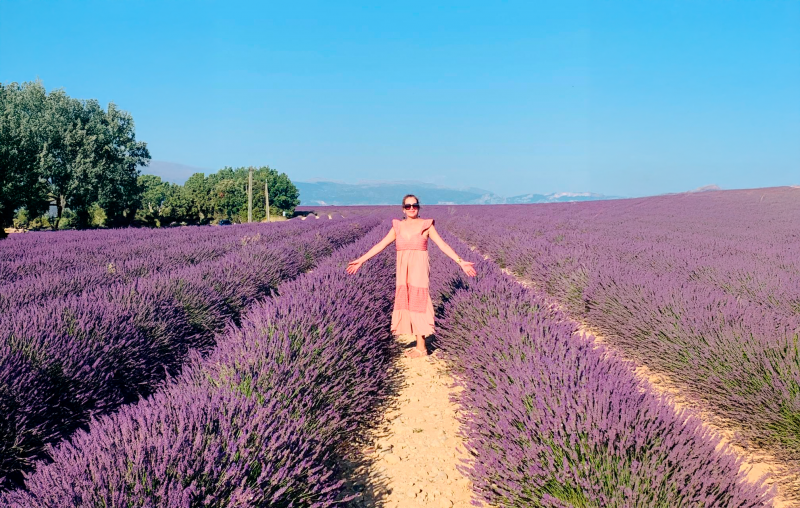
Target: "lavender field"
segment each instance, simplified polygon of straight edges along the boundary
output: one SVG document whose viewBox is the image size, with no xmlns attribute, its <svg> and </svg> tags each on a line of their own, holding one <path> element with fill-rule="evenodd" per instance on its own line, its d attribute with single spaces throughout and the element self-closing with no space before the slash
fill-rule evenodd
<svg viewBox="0 0 800 508">
<path fill-rule="evenodd" d="M 545 295 L 516 283 L 492 263 L 473 256 L 481 275 L 474 282 L 456 273 L 440 256 L 432 267 L 450 282 L 444 284 L 443 322 L 436 337 L 465 389 L 460 401 L 467 444 L 475 459 L 466 468 L 482 498 L 491 506 L 604 507 L 661 507 L 684 506 L 746 507 L 771 506 L 772 493 L 762 484 L 748 483 L 736 457 L 689 412 L 678 412 L 634 376 L 629 364 L 604 347 L 596 347 L 592 338 L 578 334 L 576 323 L 554 307 Z"/>
<path fill-rule="evenodd" d="M 0 477 L 6 487 L 22 484 L 22 473 L 32 469 L 35 460 L 46 457 L 46 446 L 55 444 L 94 418 L 152 393 L 170 376 L 177 375 L 191 352 L 208 352 L 216 342 L 216 335 L 239 320 L 246 308 L 277 290 L 279 284 L 306 271 L 337 248 L 353 241 L 378 224 L 376 219 L 330 221 L 323 225 L 307 225 L 303 222 L 222 229 L 211 227 L 155 232 L 137 230 L 31 234 L 13 238 L 0 245 L 6 277 L 0 289 L 5 302 L 0 329 L 0 388 Z"/>
<path fill-rule="evenodd" d="M 618 201 L 539 206 L 461 207 L 446 214 L 448 230 L 515 275 L 530 281 L 564 307 L 570 315 L 597 331 L 612 348 L 678 383 L 686 396 L 713 415 L 719 425 L 733 429 L 747 448 L 767 451 L 782 461 L 790 490 L 797 488 L 800 461 L 800 359 L 797 346 L 800 324 L 800 188 L 780 188 L 678 195 Z"/>
<path fill-rule="evenodd" d="M 356 278 L 345 277 L 346 261 L 382 237 L 383 231 L 374 231 L 319 264 L 313 272 L 278 287 L 281 294 L 254 305 L 241 320 L 241 324 L 218 335 L 215 347 L 208 356 L 192 354 L 180 375 L 163 386 L 154 396 L 126 407 L 122 411 L 94 420 L 70 440 L 52 450 L 50 464 L 40 463 L 36 473 L 26 479 L 26 489 L 9 492 L 0 499 L 9 506 L 330 506 L 348 501 L 339 492 L 342 483 L 332 459 L 349 432 L 369 424 L 381 399 L 387 397 L 389 365 L 398 351 L 381 319 L 391 308 L 393 265 L 387 253 Z"/>
<path fill-rule="evenodd" d="M 24 235 L 0 243 L 0 412 L 0 469 L 2 506 L 359 506 L 342 459 L 354 439 L 378 424 L 394 390 L 393 369 L 401 350 L 388 331 L 394 294 L 394 251 L 390 247 L 350 277 L 344 267 L 387 234 L 395 207 L 343 207 L 318 210 L 335 218 L 261 225 L 157 231 L 127 230 Z M 474 498 L 495 507 L 772 507 L 777 491 L 764 481 L 749 480 L 741 458 L 690 409 L 678 409 L 634 373 L 635 362 L 670 377 L 693 403 L 736 432 L 747 447 L 771 452 L 795 478 L 800 472 L 800 188 L 716 192 L 573 204 L 423 207 L 422 216 L 435 218 L 441 236 L 464 257 L 475 262 L 479 277 L 469 278 L 431 244 L 431 291 L 437 315 L 437 333 L 432 341 L 459 382 L 462 433 L 471 458 L 461 466 L 472 482 Z M 603 344 L 578 331 L 582 322 L 603 338 Z"/>
</svg>

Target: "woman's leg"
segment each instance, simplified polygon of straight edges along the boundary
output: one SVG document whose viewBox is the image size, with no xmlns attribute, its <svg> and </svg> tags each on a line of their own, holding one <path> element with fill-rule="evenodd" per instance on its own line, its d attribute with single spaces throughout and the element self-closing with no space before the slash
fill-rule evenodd
<svg viewBox="0 0 800 508">
<path fill-rule="evenodd" d="M 425 336 L 423 335 L 417 335 L 416 338 L 417 342 L 416 343 L 416 349 L 421 353 L 424 355 L 427 355 L 427 350 L 425 340 Z"/>
<path fill-rule="evenodd" d="M 425 343 L 425 337 L 422 335 L 415 335 L 416 339 L 416 346 L 406 351 L 406 355 L 411 358 L 416 358 L 427 355 L 427 351 Z"/>
</svg>

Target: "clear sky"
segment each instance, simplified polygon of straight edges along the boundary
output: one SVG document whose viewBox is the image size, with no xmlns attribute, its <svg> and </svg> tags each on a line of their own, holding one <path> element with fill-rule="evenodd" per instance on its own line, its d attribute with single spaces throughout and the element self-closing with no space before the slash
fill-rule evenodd
<svg viewBox="0 0 800 508">
<path fill-rule="evenodd" d="M 153 159 L 215 170 L 223 166 L 270 165 L 300 181 L 419 180 L 451 187 L 481 187 L 505 196 L 534 192 L 589 191 L 614 195 L 637 196 L 687 190 L 710 184 L 731 188 L 800 184 L 800 2 L 795 0 L 573 1 L 334 2 L 84 1 L 1 1 L 0 6 L 0 82 L 42 80 L 47 89 L 62 88 L 72 97 L 112 101 L 133 115 L 138 139 L 147 142 Z"/>
</svg>

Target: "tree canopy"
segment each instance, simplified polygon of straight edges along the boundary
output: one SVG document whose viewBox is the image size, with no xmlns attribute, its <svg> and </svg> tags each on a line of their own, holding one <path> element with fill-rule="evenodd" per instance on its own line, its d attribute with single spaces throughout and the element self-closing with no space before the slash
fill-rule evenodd
<svg viewBox="0 0 800 508">
<path fill-rule="evenodd" d="M 53 203 L 56 207 L 56 228 L 67 208 L 74 214 L 77 227 L 85 227 L 89 224 L 92 207 L 99 206 L 103 209 L 107 225 L 124 225 L 132 222 L 139 204 L 138 167 L 149 164 L 150 156 L 145 142 L 136 142 L 133 118 L 111 102 L 105 111 L 96 100 L 82 100 L 71 98 L 62 90 L 53 90 L 48 94 L 41 82 L 0 84 L 0 236 L 19 208 L 26 208 L 28 215 L 40 215 Z"/>
</svg>

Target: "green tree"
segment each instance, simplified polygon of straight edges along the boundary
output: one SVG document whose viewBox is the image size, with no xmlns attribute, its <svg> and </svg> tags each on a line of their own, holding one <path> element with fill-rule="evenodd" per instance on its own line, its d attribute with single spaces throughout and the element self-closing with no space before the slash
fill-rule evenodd
<svg viewBox="0 0 800 508">
<path fill-rule="evenodd" d="M 137 182 L 141 190 L 140 199 L 140 211 L 152 214 L 157 214 L 160 207 L 166 197 L 167 182 L 162 181 L 161 177 L 153 175 L 144 174 L 137 177 Z"/>
<path fill-rule="evenodd" d="M 96 117 L 102 123 L 97 130 L 101 140 L 101 151 L 97 156 L 105 168 L 98 191 L 98 203 L 106 213 L 108 223 L 113 226 L 129 225 L 134 218 L 139 202 L 139 189 L 137 183 L 138 167 L 149 165 L 150 155 L 145 143 L 136 141 L 133 118 L 128 112 L 118 109 L 114 103 L 110 103 L 104 115 L 100 108 Z M 92 106 L 99 106 L 95 102 Z"/>
<path fill-rule="evenodd" d="M 247 220 L 247 190 L 249 169 L 244 167 L 236 168 L 226 167 L 206 177 L 201 173 L 194 173 L 183 186 L 162 181 L 160 177 L 152 175 L 142 175 L 137 179 L 141 190 L 141 208 L 137 214 L 137 219 L 155 225 L 162 225 L 171 222 L 206 222 L 213 217 L 218 219 L 225 218 L 243 222 Z M 264 183 L 269 182 L 270 214 L 277 215 L 284 211 L 291 214 L 299 203 L 299 192 L 285 173 L 278 173 L 275 169 L 265 166 L 254 170 L 253 183 L 253 219 L 258 222 L 266 217 L 264 194 Z"/>
<path fill-rule="evenodd" d="M 189 215 L 192 221 L 196 221 L 201 223 L 209 221 L 213 215 L 214 210 L 212 202 L 213 187 L 203 173 L 195 173 L 186 181 L 183 187 L 186 191 L 191 204 Z"/>
<path fill-rule="evenodd" d="M 162 181 L 160 177 L 152 175 L 140 175 L 137 182 L 141 188 L 141 206 L 136 215 L 136 219 L 155 226 L 161 226 L 174 222 L 192 221 L 193 217 L 191 213 L 193 204 L 189 192 L 182 186 L 168 182 Z"/>
<path fill-rule="evenodd" d="M 43 133 L 43 112 L 46 107 L 46 92 L 40 82 L 20 84 L 12 83 L 5 85 L 0 82 L 0 239 L 5 236 L 4 228 L 12 224 L 16 210 L 24 206 L 28 217 L 34 217 L 42 214 L 48 208 L 47 189 L 40 176 L 39 167 L 39 158 Z"/>
<path fill-rule="evenodd" d="M 271 214 L 278 214 L 284 211 L 291 215 L 299 202 L 299 192 L 287 175 L 267 166 L 254 168 L 253 179 L 253 221 L 260 221 L 266 218 L 264 184 L 268 182 L 269 202 Z M 230 199 L 237 199 L 237 205 L 227 208 L 234 211 L 230 215 L 218 208 L 218 214 L 229 218 L 234 217 L 243 222 L 247 220 L 247 189 L 249 174 L 249 167 L 232 168 L 226 167 L 208 178 L 216 185 L 223 181 L 232 181 L 236 183 L 229 188 L 241 188 L 243 192 Z"/>
<path fill-rule="evenodd" d="M 299 191 L 285 173 L 278 173 L 278 171 L 267 166 L 254 169 L 253 180 L 253 221 L 261 221 L 266 219 L 265 196 L 265 182 L 268 183 L 270 214 L 274 216 L 284 211 L 291 215 L 299 202 Z M 247 183 L 249 168 L 239 168 L 235 171 L 237 180 L 242 182 L 246 187 Z M 247 207 L 245 202 L 241 216 L 242 221 L 247 221 Z"/>
<path fill-rule="evenodd" d="M 96 200 L 101 174 L 104 168 L 99 167 L 94 155 L 99 151 L 97 136 L 90 129 L 91 113 L 85 109 L 80 101 L 70 98 L 61 90 L 55 90 L 47 97 L 47 106 L 43 112 L 43 126 L 42 145 L 40 155 L 40 167 L 41 177 L 47 182 L 50 198 L 55 201 L 56 211 L 55 225 L 60 228 L 64 210 L 68 207 L 77 214 L 80 223 L 81 210 L 86 211 L 88 222 L 88 209 L 92 202 Z"/>
<path fill-rule="evenodd" d="M 264 180 L 268 180 L 269 205 L 274 207 L 279 211 L 286 211 L 288 215 L 293 214 L 295 209 L 300 203 L 299 196 L 299 191 L 289 178 L 285 173 L 278 173 L 277 170 L 267 167 L 258 168 L 262 174 L 266 174 Z M 259 202 L 263 202 L 264 193 L 263 184 L 256 186 Z M 259 177 L 259 183 L 261 183 L 261 177 Z M 254 191 L 254 202 L 256 193 Z"/>
<path fill-rule="evenodd" d="M 246 193 L 240 182 L 232 178 L 216 179 L 212 196 L 212 201 L 215 212 L 219 217 L 231 219 L 239 216 L 242 208 L 247 206 L 246 199 Z"/>
<path fill-rule="evenodd" d="M 167 182 L 163 182 L 159 176 L 145 174 L 138 177 L 137 182 L 140 189 L 140 207 L 136 214 L 136 219 L 151 225 L 157 226 L 160 218 L 160 211 L 167 195 Z"/>
<path fill-rule="evenodd" d="M 146 166 L 150 159 L 146 144 L 135 140 L 133 120 L 129 114 L 118 109 L 113 103 L 109 104 L 108 111 L 104 111 L 96 100 L 84 101 L 70 98 L 61 90 L 55 90 L 49 94 L 44 115 L 44 142 L 40 157 L 41 176 L 48 184 L 51 198 L 55 201 L 57 212 L 57 225 L 66 207 L 75 212 L 75 219 L 77 227 L 87 227 L 90 218 L 89 207 L 96 202 L 104 209 L 109 225 L 126 225 L 132 220 L 139 202 L 140 189 L 137 184 L 138 166 Z"/>
<path fill-rule="evenodd" d="M 182 186 L 175 184 L 168 184 L 166 196 L 161 210 L 162 222 L 170 223 L 171 222 L 187 222 L 192 220 L 191 212 L 192 208 L 192 201 L 189 192 Z"/>
</svg>

